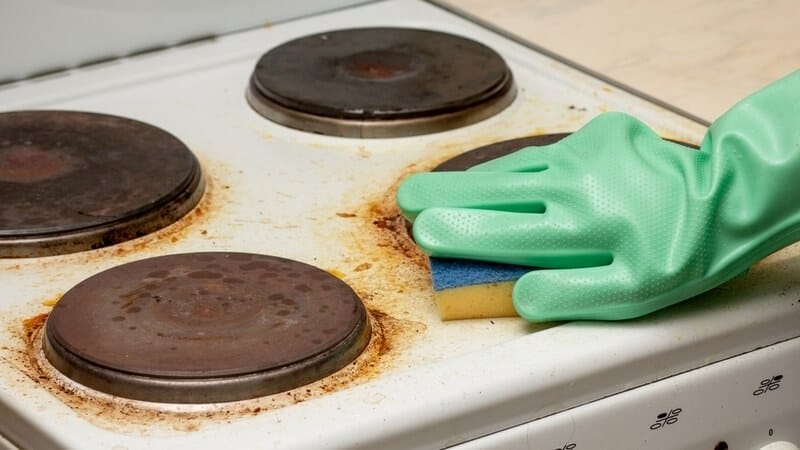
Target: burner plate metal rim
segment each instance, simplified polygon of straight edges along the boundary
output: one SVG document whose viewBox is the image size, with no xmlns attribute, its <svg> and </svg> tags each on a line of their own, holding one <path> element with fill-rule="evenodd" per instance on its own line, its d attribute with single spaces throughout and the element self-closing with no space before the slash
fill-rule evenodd
<svg viewBox="0 0 800 450">
<path fill-rule="evenodd" d="M 102 271 L 75 285 L 56 303 L 45 324 L 41 346 L 46 359 L 66 376 L 91 388 L 107 393 L 140 400 L 177 403 L 198 403 L 241 400 L 280 392 L 307 384 L 329 375 L 353 361 L 366 348 L 371 336 L 369 317 L 361 300 L 349 285 L 325 271 L 305 263 L 268 255 L 230 252 L 197 252 L 159 256 L 131 262 Z"/>
<path fill-rule="evenodd" d="M 94 364 L 69 352 L 48 336 L 46 327 L 43 328 L 42 349 L 45 356 L 52 366 L 69 378 L 83 385 L 102 392 L 127 398 L 152 402 L 194 404 L 239 401 L 279 393 L 311 383 L 346 366 L 357 358 L 370 341 L 371 325 L 366 312 L 362 309 L 362 319 L 347 337 L 334 347 L 299 362 L 269 371 L 226 377 L 207 377 L 163 378 L 149 377 L 118 371 Z M 316 367 L 315 371 L 307 371 L 310 366 Z"/>
</svg>

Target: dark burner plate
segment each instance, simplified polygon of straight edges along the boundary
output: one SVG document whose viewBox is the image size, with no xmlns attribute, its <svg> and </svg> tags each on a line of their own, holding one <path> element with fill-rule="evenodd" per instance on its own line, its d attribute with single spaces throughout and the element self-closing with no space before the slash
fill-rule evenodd
<svg viewBox="0 0 800 450">
<path fill-rule="evenodd" d="M 456 156 L 446 161 L 435 167 L 432 171 L 463 171 L 477 165 L 509 154 L 526 147 L 535 147 L 549 145 L 557 142 L 566 137 L 572 133 L 554 133 L 549 134 L 511 139 L 494 143 L 479 147 Z M 670 139 L 665 140 L 692 148 L 697 149 L 697 146 L 683 142 Z"/>
<path fill-rule="evenodd" d="M 492 49 L 469 39 L 441 32 L 403 28 L 361 28 L 334 31 L 307 36 L 286 43 L 267 52 L 257 63 L 248 91 L 248 100 L 254 109 L 269 119 L 293 128 L 325 134 L 352 137 L 387 137 L 429 133 L 467 125 L 491 116 L 509 105 L 516 94 L 510 70 L 501 57 Z"/>
<path fill-rule="evenodd" d="M 148 124 L 125 118 L 100 114 L 66 111 L 23 111 L 0 113 L 0 257 L 27 257 L 51 255 L 86 250 L 116 243 L 146 234 L 175 221 L 197 204 L 204 190 L 199 162 L 186 146 L 169 133 Z"/>
<path fill-rule="evenodd" d="M 434 168 L 433 171 L 464 171 L 474 166 L 509 154 L 526 147 L 531 146 L 542 146 L 554 143 L 569 135 L 569 133 L 560 133 L 556 134 L 551 134 L 519 138 L 507 140 L 479 147 L 461 154 L 446 161 Z"/>
<path fill-rule="evenodd" d="M 252 254 L 215 252 L 161 256 L 122 265 L 102 272 L 78 284 L 64 295 L 55 306 L 46 323 L 43 347 L 48 360 L 68 377 L 97 390 L 125 397 L 159 402 L 198 403 L 240 400 L 280 392 L 312 382 L 339 370 L 358 356 L 369 341 L 370 329 L 365 309 L 357 295 L 342 281 L 326 272 L 306 264 L 276 257 Z"/>
</svg>

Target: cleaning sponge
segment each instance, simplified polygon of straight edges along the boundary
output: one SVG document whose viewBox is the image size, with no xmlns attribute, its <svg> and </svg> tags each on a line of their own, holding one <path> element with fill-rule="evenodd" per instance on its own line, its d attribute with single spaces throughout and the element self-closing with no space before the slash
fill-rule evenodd
<svg viewBox="0 0 800 450">
<path fill-rule="evenodd" d="M 472 318 L 503 317 L 516 315 L 512 300 L 512 292 L 514 284 L 521 276 L 530 271 L 530 267 L 441 258 L 431 258 L 430 263 L 433 286 L 438 309 L 441 319 L 446 320 Z"/>
</svg>

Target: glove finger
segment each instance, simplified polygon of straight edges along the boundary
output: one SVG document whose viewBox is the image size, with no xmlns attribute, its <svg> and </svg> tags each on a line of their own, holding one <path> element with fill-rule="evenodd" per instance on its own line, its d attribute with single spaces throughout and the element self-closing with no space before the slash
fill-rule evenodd
<svg viewBox="0 0 800 450">
<path fill-rule="evenodd" d="M 468 172 L 437 172 L 415 174 L 404 180 L 399 187 L 397 195 L 397 202 L 406 217 L 413 220 L 422 210 L 433 207 L 448 207 L 471 208 L 523 212 L 544 212 L 546 199 L 561 188 L 546 173 L 530 174 Z"/>
<path fill-rule="evenodd" d="M 543 214 L 534 214 L 498 211 L 454 208 L 430 208 L 421 213 L 414 224 L 413 232 L 417 245 L 433 256 L 466 259 L 549 268 L 582 267 L 609 264 L 613 258 L 610 252 L 601 246 L 602 242 L 601 235 L 591 228 L 583 225 L 581 221 L 571 219 L 565 214 L 549 211 Z"/>
<path fill-rule="evenodd" d="M 554 151 L 558 151 L 560 147 L 558 143 L 548 145 L 525 147 L 507 155 L 477 165 L 467 170 L 474 172 L 540 172 L 546 170 L 549 166 L 548 161 Z"/>
<path fill-rule="evenodd" d="M 473 167 L 470 171 L 536 172 L 552 168 L 554 164 L 563 164 L 567 162 L 578 163 L 607 148 L 625 149 L 632 146 L 631 142 L 635 139 L 643 139 L 646 143 L 643 147 L 648 147 L 661 140 L 647 125 L 633 117 L 623 113 L 610 112 L 599 115 L 586 124 L 577 131 L 557 142 L 549 145 L 534 147 L 527 147 L 510 154 Z"/>
<path fill-rule="evenodd" d="M 611 264 L 605 266 L 571 269 L 533 271 L 520 278 L 515 285 L 513 292 L 514 306 L 520 316 L 530 321 L 583 320 L 620 320 L 641 316 L 667 305 L 650 302 L 639 302 L 635 295 L 634 278 L 618 264 Z"/>
</svg>

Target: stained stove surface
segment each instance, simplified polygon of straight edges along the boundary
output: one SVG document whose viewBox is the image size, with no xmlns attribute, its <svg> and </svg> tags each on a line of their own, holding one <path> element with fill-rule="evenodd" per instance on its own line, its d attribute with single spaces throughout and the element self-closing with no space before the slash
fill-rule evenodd
<svg viewBox="0 0 800 450">
<path fill-rule="evenodd" d="M 794 336 L 800 310 L 791 303 L 800 296 L 800 285 L 791 274 L 800 267 L 795 246 L 771 256 L 740 279 L 699 298 L 637 320 L 615 323 L 530 324 L 516 318 L 441 322 L 435 310 L 426 261 L 409 240 L 392 196 L 398 181 L 411 172 L 427 170 L 467 150 L 501 140 L 575 130 L 593 116 L 607 110 L 625 110 L 647 122 L 664 136 L 696 144 L 704 130 L 700 125 L 601 82 L 426 2 L 400 0 L 382 2 L 312 17 L 10 85 L 0 88 L 0 104 L 4 111 L 40 109 L 93 111 L 144 121 L 177 136 L 198 158 L 207 184 L 198 205 L 174 223 L 139 238 L 90 251 L 38 258 L 0 259 L 0 390 L 0 432 L 17 444 L 33 448 L 149 448 L 292 447 L 431 448 L 456 444 Z M 188 252 L 224 252 L 273 255 L 309 264 L 345 282 L 364 303 L 372 335 L 362 354 L 335 374 L 281 393 L 232 402 L 187 404 L 127 399 L 99 392 L 63 375 L 49 363 L 42 349 L 43 323 L 58 298 L 84 280 L 122 264 Z M 266 119 L 249 107 L 244 94 L 257 61 L 269 49 L 307 35 L 328 30 L 374 26 L 414 27 L 466 36 L 498 52 L 512 70 L 518 93 L 512 104 L 492 117 L 448 131 L 404 138 L 360 139 L 324 136 L 292 129 Z"/>
</svg>

